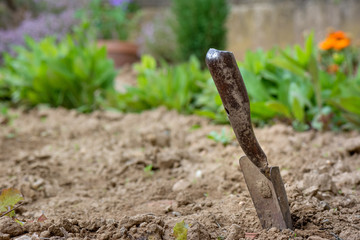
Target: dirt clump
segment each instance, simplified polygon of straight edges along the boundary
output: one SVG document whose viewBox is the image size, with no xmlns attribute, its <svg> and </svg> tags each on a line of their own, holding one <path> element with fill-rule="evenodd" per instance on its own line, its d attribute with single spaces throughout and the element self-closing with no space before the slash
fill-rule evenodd
<svg viewBox="0 0 360 240">
<path fill-rule="evenodd" d="M 24 228 L 9 217 L 2 217 L 4 218 L 0 219 L 0 234 L 1 232 L 4 238 L 5 238 L 7 234 L 9 237 L 13 237 L 18 236 L 24 233 Z"/>
</svg>

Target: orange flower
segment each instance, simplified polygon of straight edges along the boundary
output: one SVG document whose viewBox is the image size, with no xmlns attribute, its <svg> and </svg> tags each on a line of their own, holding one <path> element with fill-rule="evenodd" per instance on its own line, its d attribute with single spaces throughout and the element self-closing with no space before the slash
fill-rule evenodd
<svg viewBox="0 0 360 240">
<path fill-rule="evenodd" d="M 346 38 L 342 39 L 340 39 L 335 42 L 334 49 L 339 50 L 340 50 L 349 46 L 350 44 L 350 39 Z"/>
<path fill-rule="evenodd" d="M 322 42 L 319 44 L 319 48 L 323 50 L 328 50 L 334 47 L 334 46 L 336 42 L 337 41 L 333 38 L 328 38 L 326 39 Z"/>
<path fill-rule="evenodd" d="M 330 38 L 340 39 L 347 38 L 346 34 L 342 31 L 336 31 L 334 32 L 330 32 L 328 35 L 329 39 Z"/>
<path fill-rule="evenodd" d="M 343 32 L 341 31 L 334 31 L 336 32 L 331 32 L 329 33 L 327 38 L 319 44 L 319 48 L 323 50 L 329 50 L 331 49 L 340 50 L 349 46 L 351 42 L 350 38 Z"/>
</svg>

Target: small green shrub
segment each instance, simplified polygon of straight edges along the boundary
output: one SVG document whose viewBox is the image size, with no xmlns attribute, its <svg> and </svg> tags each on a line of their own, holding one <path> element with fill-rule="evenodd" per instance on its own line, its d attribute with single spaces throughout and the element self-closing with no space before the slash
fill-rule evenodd
<svg viewBox="0 0 360 240">
<path fill-rule="evenodd" d="M 148 109 L 164 106 L 170 109 L 174 109 L 183 113 L 191 113 L 194 111 L 196 94 L 201 92 L 200 84 L 210 78 L 210 74 L 206 71 L 201 70 L 199 61 L 194 56 L 188 62 L 172 66 L 162 62 L 159 68 L 154 58 L 148 55 L 142 56 L 141 63 L 135 65 L 134 68 L 138 74 L 137 77 L 137 85 L 132 87 L 128 87 L 125 93 L 114 94 L 109 97 L 108 106 L 127 112 L 139 112 Z"/>
<path fill-rule="evenodd" d="M 153 166 L 151 163 L 149 166 L 148 164 L 145 168 L 144 166 L 143 172 L 144 170 L 144 174 L 146 177 L 150 177 L 154 175 Z"/>
<path fill-rule="evenodd" d="M 0 114 L 6 116 L 8 115 L 8 107 L 2 104 L 0 104 Z"/>
<path fill-rule="evenodd" d="M 108 1 L 100 0 L 90 0 L 86 8 L 77 11 L 77 16 L 89 22 L 92 27 L 96 30 L 97 36 L 100 39 L 116 39 L 126 41 L 131 37 L 133 30 L 137 27 L 139 20 L 139 7 L 136 3 L 131 0 L 126 0 L 122 1 L 112 0 Z"/>
<path fill-rule="evenodd" d="M 214 0 L 210 1 L 206 0 L 194 0 L 190 1 L 178 0 L 173 0 L 172 5 L 172 11 L 176 20 L 176 24 L 174 27 L 174 31 L 176 35 L 178 49 L 178 53 L 182 60 L 187 60 L 191 55 L 195 55 L 199 59 L 203 60 L 209 48 L 225 49 L 226 41 L 226 29 L 225 24 L 229 11 L 228 0 Z"/>
<path fill-rule="evenodd" d="M 30 38 L 26 38 L 26 47 L 15 47 L 16 56 L 5 55 L 4 67 L 0 69 L 0 74 L 2 77 L 0 84 L 1 98 L 6 98 L 6 94 L 10 94 L 13 102 L 26 104 L 30 106 L 34 106 L 38 104 L 47 104 L 52 107 L 61 106 L 67 108 L 75 108 L 83 112 L 89 112 L 99 107 L 100 100 L 105 96 L 105 92 L 113 88 L 113 81 L 116 74 L 112 61 L 107 59 L 105 48 L 99 48 L 94 44 L 88 41 L 80 41 L 77 43 L 72 37 L 68 36 L 59 42 L 51 37 L 47 37 L 40 42 L 36 42 Z"/>
<path fill-rule="evenodd" d="M 212 119 L 215 123 L 224 124 L 228 123 L 228 119 L 220 97 L 218 93 L 213 80 L 210 78 L 205 82 L 201 82 L 200 85 L 203 91 L 199 94 L 197 96 L 195 104 L 196 108 L 194 111 L 195 114 Z"/>
<path fill-rule="evenodd" d="M 211 131 L 208 135 L 207 137 L 210 139 L 214 140 L 215 142 L 223 144 L 225 146 L 229 144 L 234 138 L 233 136 L 226 132 L 225 128 L 223 128 L 221 132 L 222 133 L 219 133 L 215 131 Z"/>
<path fill-rule="evenodd" d="M 176 223 L 173 229 L 173 234 L 176 239 L 177 240 L 187 240 L 187 235 L 189 226 L 183 221 Z"/>
<path fill-rule="evenodd" d="M 4 189 L 1 191 L 0 198 L 0 217 L 5 216 L 3 215 L 13 218 L 18 224 L 23 225 L 24 223 L 16 218 L 16 214 L 14 210 L 17 203 L 23 200 L 24 200 L 24 198 L 20 191 L 16 189 L 12 188 L 7 188 L 9 189 Z"/>
<path fill-rule="evenodd" d="M 6 84 L 4 76 L 1 72 L 0 70 L 0 101 L 2 102 L 6 102 L 10 101 L 11 98 L 11 94 L 8 84 Z"/>
</svg>

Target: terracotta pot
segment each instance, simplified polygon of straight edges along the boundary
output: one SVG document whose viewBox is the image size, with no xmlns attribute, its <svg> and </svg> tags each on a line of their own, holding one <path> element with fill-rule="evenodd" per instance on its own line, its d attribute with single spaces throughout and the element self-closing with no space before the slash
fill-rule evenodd
<svg viewBox="0 0 360 240">
<path fill-rule="evenodd" d="M 131 64 L 139 60 L 138 51 L 138 46 L 135 44 L 130 42 L 126 42 L 115 40 L 99 40 L 98 42 L 98 46 L 105 46 L 107 49 L 108 57 L 112 59 L 113 59 L 116 68 L 129 64 Z"/>
</svg>

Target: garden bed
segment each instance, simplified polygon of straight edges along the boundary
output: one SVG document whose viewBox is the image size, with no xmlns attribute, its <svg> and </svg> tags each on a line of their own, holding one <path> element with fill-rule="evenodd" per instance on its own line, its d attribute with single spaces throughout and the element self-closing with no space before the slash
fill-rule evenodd
<svg viewBox="0 0 360 240">
<path fill-rule="evenodd" d="M 23 112 L 18 110 L 10 112 L 10 119 L 1 118 L 0 139 L 0 189 L 14 187 L 22 191 L 26 203 L 16 210 L 18 218 L 28 222 L 22 227 L 6 216 L 0 219 L 0 232 L 5 240 L 7 236 L 32 235 L 46 238 L 55 237 L 71 237 L 75 239 L 173 239 L 173 227 L 183 220 L 188 230 L 187 239 L 223 239 L 232 240 L 245 238 L 245 233 L 258 233 L 257 239 L 360 239 L 360 136 L 358 132 L 339 133 L 310 131 L 299 133 L 284 124 L 254 130 L 272 166 L 280 166 L 282 176 L 286 185 L 295 231 L 262 230 L 238 164 L 238 159 L 243 153 L 235 139 L 225 146 L 207 137 L 211 131 L 221 132 L 224 126 L 210 124 L 209 120 L 194 116 L 185 116 L 162 108 L 140 114 L 124 114 L 98 111 L 88 115 L 62 109 L 46 109 Z M 29 222 L 38 218 L 43 213 L 48 219 L 44 222 Z M 233 135 L 230 127 L 225 125 L 225 131 L 229 136 Z"/>
</svg>

